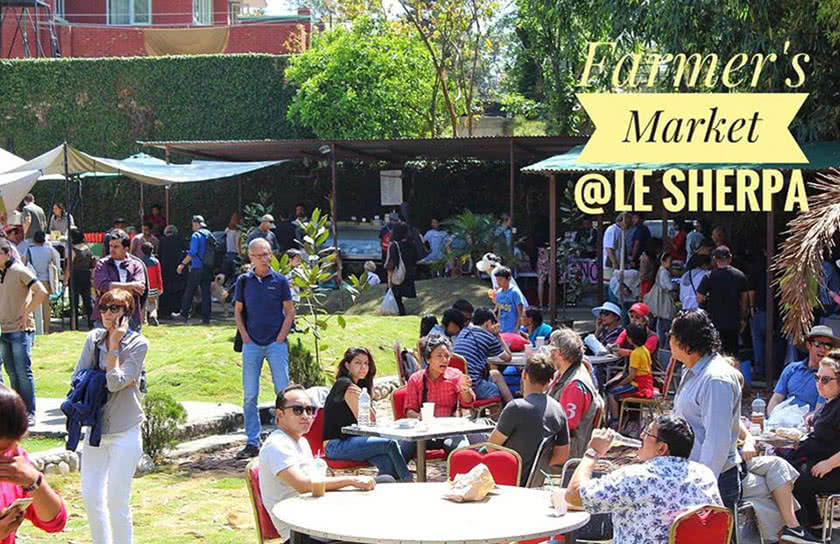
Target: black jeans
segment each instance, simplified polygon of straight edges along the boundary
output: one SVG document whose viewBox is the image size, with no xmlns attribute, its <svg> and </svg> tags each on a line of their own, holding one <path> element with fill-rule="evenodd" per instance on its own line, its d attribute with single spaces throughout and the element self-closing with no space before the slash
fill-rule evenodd
<svg viewBox="0 0 840 544">
<path fill-rule="evenodd" d="M 840 493 L 840 469 L 834 469 L 822 478 L 816 478 L 812 476 L 810 470 L 813 464 L 804 463 L 796 467 L 800 473 L 793 487 L 793 495 L 799 502 L 802 508 L 796 513 L 801 524 L 807 527 L 820 524 L 822 520 L 817 501 L 817 495 L 826 495 L 834 493 Z"/>
<path fill-rule="evenodd" d="M 741 497 L 741 483 L 742 477 L 739 466 L 735 466 L 726 471 L 721 473 L 718 479 L 718 485 L 720 494 L 724 505 L 728 508 L 733 509 Z"/>
<path fill-rule="evenodd" d="M 72 276 L 74 291 L 74 298 L 73 303 L 77 308 L 81 297 L 83 312 L 86 318 L 89 327 L 92 325 L 91 320 L 92 309 L 91 292 L 91 279 L 89 270 L 74 270 Z"/>
<path fill-rule="evenodd" d="M 200 286 L 201 292 L 201 306 L 202 322 L 209 323 L 211 311 L 210 275 L 205 272 L 204 268 L 199 269 L 191 269 L 188 276 L 187 285 L 181 307 L 181 316 L 185 318 L 189 317 L 194 297 L 196 291 Z"/>
</svg>

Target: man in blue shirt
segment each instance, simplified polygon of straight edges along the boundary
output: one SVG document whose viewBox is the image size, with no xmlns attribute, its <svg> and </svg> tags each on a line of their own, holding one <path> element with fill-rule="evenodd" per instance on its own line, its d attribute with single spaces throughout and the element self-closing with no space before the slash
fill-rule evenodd
<svg viewBox="0 0 840 544">
<path fill-rule="evenodd" d="M 264 359 L 268 361 L 275 391 L 278 395 L 289 384 L 289 354 L 287 336 L 294 321 L 295 309 L 288 280 L 285 276 L 271 269 L 270 264 L 273 254 L 269 241 L 257 237 L 248 244 L 248 251 L 253 270 L 240 276 L 235 286 L 235 321 L 243 342 L 242 350 L 243 376 L 243 406 L 247 444 L 236 457 L 242 459 L 258 456 L 260 446 L 260 420 L 257 406 L 260 375 Z"/>
<path fill-rule="evenodd" d="M 201 291 L 201 311 L 203 324 L 209 324 L 211 312 L 211 297 L 210 286 L 212 271 L 203 266 L 203 260 L 208 237 L 211 236 L 203 217 L 195 214 L 192 218 L 192 225 L 193 233 L 190 240 L 189 250 L 182 263 L 178 265 L 176 270 L 178 274 L 183 273 L 184 269 L 189 265 L 189 274 L 180 313 L 173 314 L 173 318 L 188 322 L 191 309 L 196 290 L 200 287 Z"/>
<path fill-rule="evenodd" d="M 495 293 L 496 309 L 499 321 L 500 331 L 504 333 L 515 333 L 520 329 L 523 310 L 523 305 L 519 293 L 511 288 L 511 280 L 512 274 L 510 269 L 506 267 L 500 267 L 496 272 L 496 276 L 499 286 Z"/>
<path fill-rule="evenodd" d="M 825 325 L 819 325 L 812 328 L 806 339 L 805 345 L 808 353 L 808 358 L 788 364 L 784 369 L 775 388 L 767 408 L 768 416 L 774 408 L 788 397 L 793 397 L 793 402 L 799 406 L 808 405 L 812 412 L 816 409 L 817 404 L 824 404 L 825 400 L 819 396 L 816 385 L 815 377 L 821 361 L 829 351 L 840 344 L 840 339 L 834 336 L 833 330 Z"/>
</svg>

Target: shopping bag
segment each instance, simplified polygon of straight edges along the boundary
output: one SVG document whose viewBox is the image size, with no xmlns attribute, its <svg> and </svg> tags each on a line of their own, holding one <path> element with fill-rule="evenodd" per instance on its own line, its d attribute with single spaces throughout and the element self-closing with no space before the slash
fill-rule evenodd
<svg viewBox="0 0 840 544">
<path fill-rule="evenodd" d="M 392 291 L 393 290 L 389 288 L 386 293 L 382 303 L 380 311 L 381 315 L 399 315 L 399 309 L 396 300 Z"/>
</svg>

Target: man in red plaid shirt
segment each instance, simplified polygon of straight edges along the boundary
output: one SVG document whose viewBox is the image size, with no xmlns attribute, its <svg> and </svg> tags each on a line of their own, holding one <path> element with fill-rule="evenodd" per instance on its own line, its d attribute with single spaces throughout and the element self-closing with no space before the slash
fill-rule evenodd
<svg viewBox="0 0 840 544">
<path fill-rule="evenodd" d="M 408 380 L 406 395 L 406 413 L 409 418 L 420 418 L 420 410 L 423 402 L 431 402 L 435 404 L 434 413 L 435 417 L 450 417 L 455 415 L 458 405 L 470 406 L 475 400 L 471 379 L 459 370 L 449 366 L 451 344 L 445 336 L 433 333 L 426 337 L 424 356 L 428 364 L 426 369 L 415 372 Z M 427 441 L 427 449 L 444 449 L 448 453 L 468 444 L 467 437 L 462 434 L 448 438 Z M 407 461 L 415 456 L 417 444 L 413 441 L 401 441 L 400 446 L 404 457 Z"/>
</svg>

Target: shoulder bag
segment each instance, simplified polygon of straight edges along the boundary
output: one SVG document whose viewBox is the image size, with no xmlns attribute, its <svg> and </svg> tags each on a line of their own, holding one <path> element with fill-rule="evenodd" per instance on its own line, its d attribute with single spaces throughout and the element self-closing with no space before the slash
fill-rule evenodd
<svg viewBox="0 0 840 544">
<path fill-rule="evenodd" d="M 393 242 L 396 247 L 398 255 L 398 262 L 393 271 L 391 275 L 390 283 L 397 286 L 402 284 L 405 279 L 406 271 L 404 263 L 402 258 L 401 253 L 400 247 L 398 242 Z M 389 254 L 390 257 L 390 251 Z"/>
</svg>

